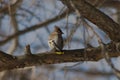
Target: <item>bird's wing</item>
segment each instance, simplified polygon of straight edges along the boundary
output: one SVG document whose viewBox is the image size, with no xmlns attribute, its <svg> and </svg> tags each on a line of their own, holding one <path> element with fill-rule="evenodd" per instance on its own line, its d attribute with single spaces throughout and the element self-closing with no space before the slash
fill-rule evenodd
<svg viewBox="0 0 120 80">
<path fill-rule="evenodd" d="M 62 51 L 57 45 L 54 40 L 52 40 L 53 44 L 57 49 L 57 50 Z"/>
</svg>

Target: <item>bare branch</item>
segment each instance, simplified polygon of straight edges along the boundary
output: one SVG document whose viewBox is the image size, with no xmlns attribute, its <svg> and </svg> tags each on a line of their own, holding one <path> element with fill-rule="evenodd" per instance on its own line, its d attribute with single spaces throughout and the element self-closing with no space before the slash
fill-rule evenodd
<svg viewBox="0 0 120 80">
<path fill-rule="evenodd" d="M 120 36 L 119 38 L 120 32 L 119 33 L 120 27 L 120 25 L 115 22 L 109 17 L 99 10 L 95 8 L 95 7 L 83 0 L 74 0 L 72 1 L 73 3 L 79 11 L 82 16 L 83 16 L 90 21 L 96 25 L 101 29 L 107 33 L 109 35 L 110 39 L 112 39 L 114 41 L 119 42 L 120 40 Z M 70 4 L 70 1 L 66 0 L 61 0 L 66 6 L 67 4 L 67 6 L 70 10 L 74 11 L 74 10 Z"/>
<path fill-rule="evenodd" d="M 9 5 L 9 13 L 11 25 L 13 26 L 14 32 L 14 33 L 18 32 L 18 23 L 17 22 L 15 12 L 16 14 L 16 9 L 18 6 L 18 5 L 11 7 L 10 3 Z M 18 37 L 17 37 L 13 40 L 13 44 L 11 44 L 11 46 L 8 50 L 9 53 L 12 54 L 13 54 L 13 53 L 17 47 L 18 43 Z M 13 10 L 13 8 L 14 8 L 14 9 Z"/>
<path fill-rule="evenodd" d="M 100 7 L 107 7 L 111 8 L 120 9 L 120 1 L 114 0 L 108 0 Z"/>
<path fill-rule="evenodd" d="M 35 25 L 23 30 L 16 33 L 10 36 L 9 36 L 4 40 L 0 41 L 0 45 L 2 45 L 14 38 L 18 36 L 26 33 L 37 29 L 49 24 L 50 24 L 59 20 L 63 18 L 68 14 L 71 13 L 69 11 L 65 10 L 62 14 L 58 15 L 51 19 L 49 19 L 43 22 L 41 22 Z"/>
<path fill-rule="evenodd" d="M 1 14 L 6 14 L 7 13 L 8 15 L 9 11 L 8 5 L 5 5 L 4 7 L 0 9 L 0 14 L 3 13 Z M 13 10 L 17 8 L 16 7 L 20 5 L 21 4 L 23 0 L 18 0 L 14 3 L 9 5 L 11 6 Z"/>
<path fill-rule="evenodd" d="M 32 53 L 30 49 L 30 45 L 28 45 L 25 47 L 25 51 L 26 55 L 31 55 Z"/>
<path fill-rule="evenodd" d="M 104 58 L 102 54 L 101 53 L 101 49 L 99 46 L 98 48 L 94 49 L 96 48 L 92 48 L 86 49 L 86 56 L 87 54 L 86 58 L 88 59 L 84 59 L 84 49 L 68 50 L 63 50 L 64 52 L 64 54 L 61 54 L 61 55 L 50 52 L 38 53 L 37 55 L 37 53 L 30 55 L 14 56 L 7 54 L 1 51 L 0 52 L 0 71 L 12 69 L 21 68 L 32 66 L 42 65 L 49 64 L 63 63 L 68 62 L 78 62 L 86 60 L 87 61 L 97 61 Z M 113 46 L 116 44 L 110 44 L 108 48 L 109 48 L 108 51 L 110 57 L 116 57 L 120 56 L 120 53 L 116 51 L 116 46 Z"/>
</svg>

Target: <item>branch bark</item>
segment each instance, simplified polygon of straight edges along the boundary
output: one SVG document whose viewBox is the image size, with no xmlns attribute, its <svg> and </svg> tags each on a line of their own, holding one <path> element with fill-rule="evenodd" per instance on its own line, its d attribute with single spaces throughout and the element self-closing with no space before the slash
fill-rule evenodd
<svg viewBox="0 0 120 80">
<path fill-rule="evenodd" d="M 8 54 L 1 51 L 0 52 L 0 71 L 14 69 L 27 67 L 40 65 L 51 64 L 61 63 L 70 62 L 75 62 L 86 61 L 84 60 L 89 61 L 97 61 L 104 58 L 101 52 L 101 48 L 99 47 L 97 48 L 90 48 L 86 50 L 87 49 L 83 50 L 85 49 L 68 50 L 63 50 L 64 54 L 55 54 L 55 52 L 52 53 L 52 52 L 37 53 L 33 54 L 29 53 L 32 55 L 26 55 L 27 54 L 20 56 L 13 56 Z M 112 57 L 116 57 L 120 56 L 120 54 L 116 49 L 116 47 L 113 43 L 111 46 L 111 43 L 108 47 L 108 52 L 111 58 Z M 86 59 L 84 59 L 85 53 L 85 51 L 87 56 Z M 29 50 L 27 53 L 28 54 Z"/>
<path fill-rule="evenodd" d="M 101 29 L 106 32 L 109 36 L 111 40 L 118 42 L 120 41 L 120 36 L 119 38 L 120 33 L 119 29 L 120 31 L 120 25 L 115 22 L 108 16 L 99 10 L 95 8 L 95 7 L 88 3 L 84 0 L 72 0 L 73 3 L 77 9 L 78 9 L 82 16 L 83 16 L 90 21 L 96 25 Z M 66 0 L 60 0 L 64 3 L 62 4 L 65 4 L 68 8 L 69 9 L 73 11 L 74 11 L 74 10 L 70 4 L 70 1 Z"/>
</svg>

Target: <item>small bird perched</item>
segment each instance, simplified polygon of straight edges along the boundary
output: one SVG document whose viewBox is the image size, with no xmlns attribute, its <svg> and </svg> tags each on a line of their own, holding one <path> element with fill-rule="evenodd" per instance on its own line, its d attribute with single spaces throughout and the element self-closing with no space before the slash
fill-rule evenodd
<svg viewBox="0 0 120 80">
<path fill-rule="evenodd" d="M 62 35 L 63 33 L 61 29 L 57 26 L 56 27 L 55 25 L 54 30 L 50 35 L 48 39 L 48 44 L 51 49 L 51 51 L 55 51 L 53 52 L 58 51 L 62 52 L 63 46 L 63 40 Z"/>
</svg>

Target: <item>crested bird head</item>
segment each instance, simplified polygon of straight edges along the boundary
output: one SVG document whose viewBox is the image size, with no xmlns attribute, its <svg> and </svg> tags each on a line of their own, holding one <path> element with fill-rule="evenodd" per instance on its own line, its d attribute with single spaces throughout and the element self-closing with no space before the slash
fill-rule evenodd
<svg viewBox="0 0 120 80">
<path fill-rule="evenodd" d="M 57 32 L 59 34 L 64 34 L 61 29 L 57 26 L 54 27 L 54 32 Z"/>
</svg>

